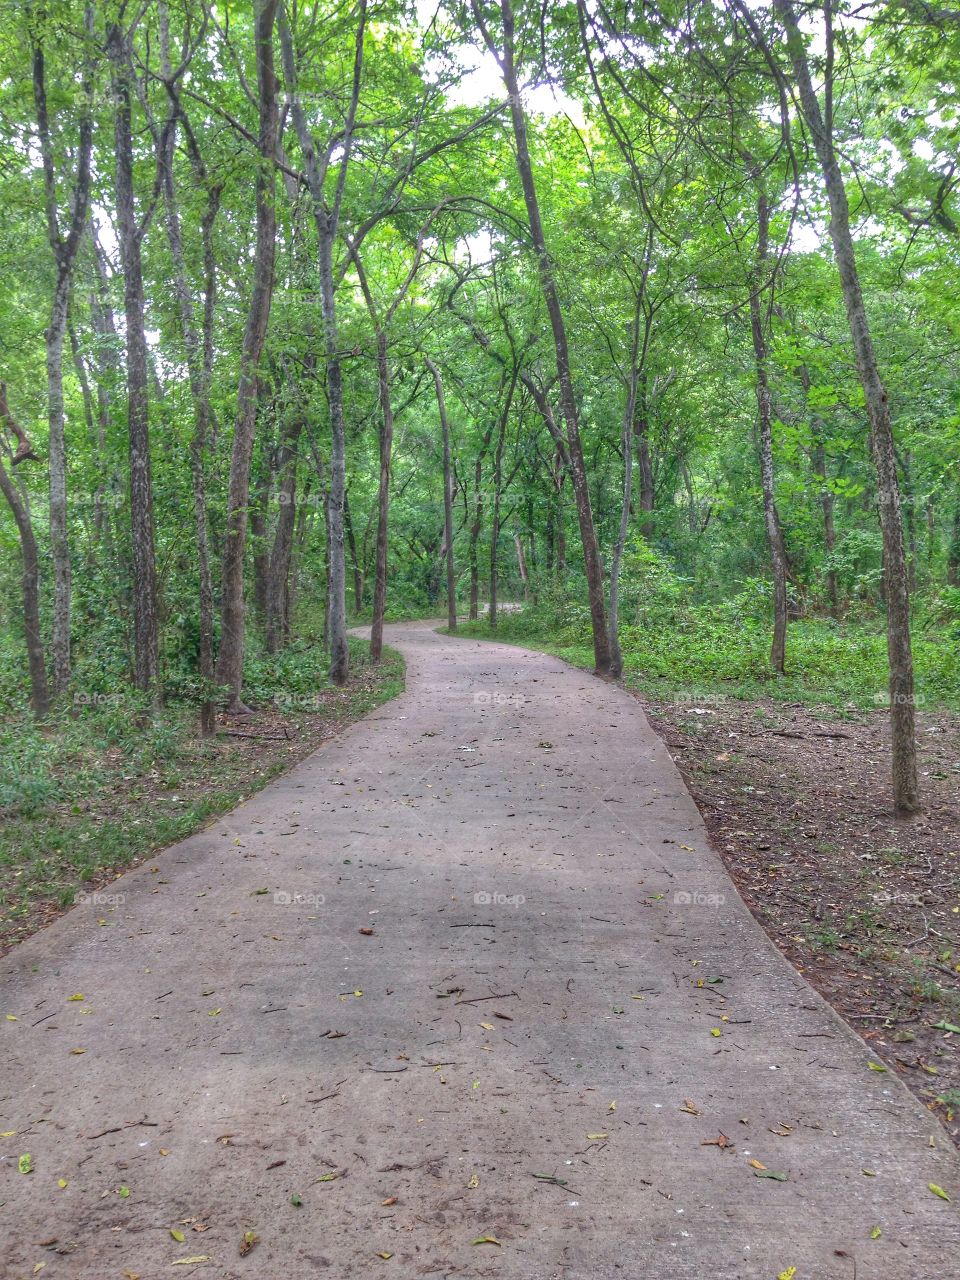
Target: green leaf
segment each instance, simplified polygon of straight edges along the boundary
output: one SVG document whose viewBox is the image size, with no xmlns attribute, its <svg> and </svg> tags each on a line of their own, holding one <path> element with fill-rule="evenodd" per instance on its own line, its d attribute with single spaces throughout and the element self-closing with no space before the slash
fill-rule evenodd
<svg viewBox="0 0 960 1280">
<path fill-rule="evenodd" d="M 784 1182 L 788 1180 L 788 1176 L 784 1173 L 767 1170 L 754 1170 L 754 1177 L 775 1180 L 779 1182 Z"/>
<path fill-rule="evenodd" d="M 948 1202 L 950 1201 L 950 1197 L 944 1189 L 935 1183 L 928 1183 L 928 1189 L 936 1196 Z"/>
<path fill-rule="evenodd" d="M 299 1193 L 294 1192 L 290 1197 L 290 1204 L 295 1207 L 301 1207 L 303 1204 L 303 1200 Z"/>
<path fill-rule="evenodd" d="M 33 1172 L 32 1157 L 31 1153 L 23 1153 L 18 1160 L 18 1169 L 21 1174 L 29 1174 Z"/>
</svg>

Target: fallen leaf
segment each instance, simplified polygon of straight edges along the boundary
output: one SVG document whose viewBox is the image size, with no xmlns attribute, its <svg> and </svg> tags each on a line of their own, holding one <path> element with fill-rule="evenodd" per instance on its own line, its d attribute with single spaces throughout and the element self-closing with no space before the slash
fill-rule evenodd
<svg viewBox="0 0 960 1280">
<path fill-rule="evenodd" d="M 490 1235 L 483 1235 L 471 1241 L 472 1245 L 492 1244 L 502 1248 L 501 1243 L 496 1237 Z"/>
<path fill-rule="evenodd" d="M 398 1197 L 392 1196 L 385 1199 L 381 1202 L 383 1207 L 387 1207 L 395 1205 L 398 1203 Z"/>
<path fill-rule="evenodd" d="M 863 1167 L 861 1170 L 862 1174 L 869 1177 L 873 1177 L 877 1176 L 876 1171 L 871 1170 L 867 1168 Z"/>
<path fill-rule="evenodd" d="M 794 1280 L 797 1270 L 795 1266 L 790 1266 L 782 1272 L 778 1274 L 777 1280 Z"/>
<path fill-rule="evenodd" d="M 32 1157 L 31 1153 L 23 1153 L 18 1160 L 18 1169 L 21 1174 L 29 1174 L 33 1172 Z"/>
<path fill-rule="evenodd" d="M 127 1269 L 123 1269 L 122 1274 L 126 1280 L 141 1280 L 140 1274 Z"/>
<path fill-rule="evenodd" d="M 494 1025 L 486 1022 L 479 1023 L 480 1027 L 488 1031 L 491 1031 L 495 1029 Z"/>
<path fill-rule="evenodd" d="M 762 1171 L 766 1170 L 766 1166 L 759 1161 L 755 1159 L 748 1160 L 749 1165 L 756 1170 Z"/>
<path fill-rule="evenodd" d="M 84 1001 L 85 997 L 82 993 L 77 993 L 68 997 L 68 1002 L 80 1002 Z"/>
<path fill-rule="evenodd" d="M 700 1109 L 691 1101 L 689 1099 L 685 1099 L 682 1106 L 678 1109 L 682 1112 L 696 1116 L 698 1116 L 702 1114 Z"/>
<path fill-rule="evenodd" d="M 394 1255 L 390 1252 L 384 1251 L 379 1251 L 377 1256 L 384 1260 L 389 1260 Z"/>
<path fill-rule="evenodd" d="M 711 1035 L 714 1037 L 720 1037 L 722 1033 L 721 1027 L 715 1027 L 711 1029 Z"/>
<path fill-rule="evenodd" d="M 868 1068 L 873 1071 L 883 1073 L 887 1072 L 887 1068 L 883 1065 L 871 1060 L 872 1061 L 868 1061 Z"/>
<path fill-rule="evenodd" d="M 119 1196 L 122 1198 L 129 1198 L 130 1194 L 130 1190 L 129 1187 L 121 1186 L 118 1191 Z"/>
<path fill-rule="evenodd" d="M 608 1133 L 604 1132 L 597 1133 L 587 1133 L 587 1139 L 593 1141 L 603 1140 L 608 1138 Z"/>
<path fill-rule="evenodd" d="M 57 1184 L 60 1189 L 65 1189 L 68 1185 L 68 1181 L 63 1178 L 59 1178 Z"/>
<path fill-rule="evenodd" d="M 243 1257 L 250 1253 L 257 1243 L 259 1243 L 259 1236 L 253 1231 L 248 1229 L 243 1235 L 240 1243 L 239 1250 L 240 1256 Z"/>
<path fill-rule="evenodd" d="M 360 927 L 358 931 L 361 935 L 368 936 L 374 936 L 374 929 L 371 927 Z"/>
<path fill-rule="evenodd" d="M 185 1236 L 183 1232 L 175 1228 L 171 1228 L 169 1234 L 177 1243 L 183 1243 L 185 1240 Z"/>
<path fill-rule="evenodd" d="M 928 1188 L 933 1194 L 946 1201 L 950 1202 L 950 1197 L 944 1189 L 933 1182 L 928 1183 Z"/>
<path fill-rule="evenodd" d="M 17 1131 L 12 1130 L 10 1131 L 4 1131 L 0 1134 L 0 1138 L 5 1138 L 15 1136 Z"/>
<path fill-rule="evenodd" d="M 205 1263 L 210 1260 L 209 1255 L 198 1255 L 176 1260 L 170 1265 L 193 1265 Z"/>
<path fill-rule="evenodd" d="M 717 1138 L 710 1140 L 704 1140 L 700 1145 L 714 1145 L 721 1149 L 723 1149 L 729 1145 L 730 1145 L 730 1138 L 720 1131 Z"/>
<path fill-rule="evenodd" d="M 479 1174 L 473 1173 L 470 1178 L 467 1185 L 469 1189 L 476 1189 L 480 1184 Z"/>
<path fill-rule="evenodd" d="M 83 1047 L 75 1047 L 70 1050 L 70 1055 L 83 1055 L 86 1051 Z"/>
<path fill-rule="evenodd" d="M 208 1011 L 207 1016 L 212 1016 L 210 1017 L 218 1016 L 223 1010 L 219 1007 L 213 1009 Z"/>
<path fill-rule="evenodd" d="M 870 1239 L 879 1239 L 882 1235 L 882 1228 L 878 1225 L 876 1225 L 871 1228 L 870 1235 Z"/>
<path fill-rule="evenodd" d="M 291 1194 L 289 1202 L 293 1207 L 302 1207 L 303 1203 L 302 1198 L 297 1192 Z"/>
<path fill-rule="evenodd" d="M 941 1020 L 933 1025 L 934 1029 L 938 1029 L 960 1034 L 960 1026 L 951 1022 L 945 1020 Z"/>
<path fill-rule="evenodd" d="M 788 1180 L 787 1174 L 779 1172 L 764 1170 L 755 1171 L 754 1176 L 760 1178 L 766 1178 L 780 1182 L 784 1182 Z"/>
<path fill-rule="evenodd" d="M 159 1156 L 166 1156 L 170 1154 L 169 1149 L 163 1148 L 159 1148 Z"/>
<path fill-rule="evenodd" d="M 615 1113 L 617 1105 L 616 1101 L 611 1101 L 608 1106 L 608 1110 Z"/>
</svg>

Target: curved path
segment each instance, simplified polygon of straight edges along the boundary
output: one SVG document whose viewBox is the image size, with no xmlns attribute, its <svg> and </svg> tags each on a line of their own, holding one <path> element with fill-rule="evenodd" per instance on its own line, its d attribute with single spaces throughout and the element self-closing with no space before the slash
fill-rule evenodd
<svg viewBox="0 0 960 1280">
<path fill-rule="evenodd" d="M 0 1268 L 5 1276 L 93 1280 L 203 1275 L 219 1280 L 437 1276 L 580 1280 L 769 1279 L 794 1266 L 797 1280 L 945 1280 L 960 1248 L 960 1165 L 943 1131 L 891 1074 L 869 1069 L 870 1052 L 776 952 L 738 899 L 667 752 L 630 696 L 550 657 L 500 645 L 439 637 L 423 624 L 389 629 L 408 662 L 408 689 L 235 811 L 109 887 L 123 902 L 80 906 L 0 962 L 2 1057 L 0 1140 Z M 17 1173 L 16 1156 L 30 1151 L 34 1173 Z M 247 1258 L 239 1250 L 246 1230 L 260 1238 Z"/>
</svg>

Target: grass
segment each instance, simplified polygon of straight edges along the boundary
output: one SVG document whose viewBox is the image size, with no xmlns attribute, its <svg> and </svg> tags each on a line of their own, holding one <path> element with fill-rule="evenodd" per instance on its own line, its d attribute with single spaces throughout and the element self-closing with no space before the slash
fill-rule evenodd
<svg viewBox="0 0 960 1280">
<path fill-rule="evenodd" d="M 621 628 L 625 684 L 642 688 L 652 699 L 694 702 L 720 696 L 746 701 L 765 699 L 831 707 L 840 713 L 885 706 L 887 698 L 887 644 L 879 621 L 839 624 L 829 619 L 811 618 L 789 624 L 786 677 L 776 678 L 769 672 L 769 629 L 763 622 L 723 606 L 697 606 L 630 623 Z M 586 620 L 533 610 L 502 616 L 494 634 L 485 620 L 460 625 L 459 634 L 522 644 L 555 654 L 577 666 L 593 667 L 593 652 Z M 930 710 L 942 706 L 960 710 L 960 636 L 956 626 L 915 633 L 913 641 L 918 709 Z"/>
<path fill-rule="evenodd" d="M 171 701 L 159 712 L 146 708 L 128 691 L 84 696 L 40 726 L 25 715 L 9 715 L 0 727 L 0 943 L 16 941 L 72 902 L 78 890 L 104 882 L 155 851 L 188 836 L 292 766 L 334 730 L 357 719 L 404 689 L 403 663 L 398 653 L 388 649 L 379 668 L 369 664 L 365 643 L 351 639 L 352 678 L 345 689 L 335 689 L 325 676 L 326 656 L 318 645 L 294 644 L 277 657 L 253 657 L 248 664 L 245 694 L 258 709 L 252 729 L 288 726 L 292 739 L 214 737 L 204 740 L 197 735 L 195 706 Z"/>
</svg>

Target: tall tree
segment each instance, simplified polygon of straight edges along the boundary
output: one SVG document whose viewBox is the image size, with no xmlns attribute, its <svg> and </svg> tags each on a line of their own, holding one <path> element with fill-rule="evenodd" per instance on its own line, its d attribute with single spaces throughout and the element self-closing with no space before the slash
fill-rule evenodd
<svg viewBox="0 0 960 1280">
<path fill-rule="evenodd" d="M 257 0 L 255 22 L 258 119 L 256 195 L 256 238 L 252 288 L 240 360 L 240 373 L 230 470 L 227 524 L 221 574 L 221 636 L 216 668 L 216 681 L 228 689 L 228 711 L 242 714 L 249 710 L 242 700 L 244 644 L 244 562 L 248 521 L 250 477 L 258 398 L 259 368 L 267 334 L 273 293 L 276 238 L 276 167 L 279 129 L 278 84 L 274 69 L 273 35 L 279 0 Z"/>
</svg>

